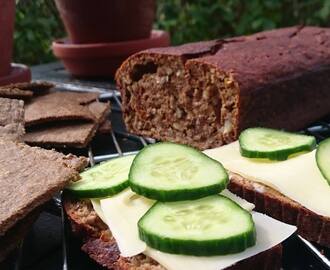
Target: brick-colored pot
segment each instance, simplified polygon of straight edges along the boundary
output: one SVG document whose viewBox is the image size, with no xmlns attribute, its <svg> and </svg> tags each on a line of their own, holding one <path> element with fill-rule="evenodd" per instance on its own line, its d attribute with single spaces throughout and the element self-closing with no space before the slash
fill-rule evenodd
<svg viewBox="0 0 330 270">
<path fill-rule="evenodd" d="M 91 1 L 71 0 L 55 0 L 56 5 L 70 39 L 74 44 L 89 43 L 112 42 L 133 40 L 149 38 L 154 20 L 156 5 L 155 0 L 95 0 Z"/>
<path fill-rule="evenodd" d="M 52 45 L 53 52 L 55 56 L 61 59 L 66 69 L 73 75 L 79 77 L 102 77 L 111 78 L 115 75 L 116 70 L 127 57 L 139 51 L 155 47 L 162 47 L 169 46 L 170 40 L 168 33 L 164 31 L 157 30 L 153 30 L 150 38 L 123 42 L 102 43 L 86 44 L 74 44 L 67 39 L 55 40 Z"/>
<path fill-rule="evenodd" d="M 15 0 L 1 0 L 0 3 L 0 77 L 8 75 L 11 71 L 11 64 L 13 45 L 13 34 L 14 30 L 15 12 Z"/>
</svg>

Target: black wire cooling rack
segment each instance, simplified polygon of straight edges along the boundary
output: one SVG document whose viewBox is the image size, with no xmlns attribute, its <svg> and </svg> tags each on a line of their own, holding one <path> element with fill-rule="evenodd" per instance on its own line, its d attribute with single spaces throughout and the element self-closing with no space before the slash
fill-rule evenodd
<svg viewBox="0 0 330 270">
<path fill-rule="evenodd" d="M 72 235 L 61 204 L 60 195 L 46 205 L 45 210 L 34 225 L 30 233 L 22 242 L 18 249 L 9 257 L 4 266 L 0 265 L 0 269 L 19 270 L 37 270 L 41 269 L 58 270 L 98 270 L 103 269 L 90 260 L 87 255 L 81 252 L 79 240 L 75 239 Z M 59 83 L 59 79 L 52 79 L 62 88 L 73 91 L 86 91 L 99 92 L 101 101 L 111 101 L 112 111 L 110 117 L 113 129 L 109 135 L 98 135 L 89 146 L 87 149 L 83 149 L 78 151 L 69 149 L 67 152 L 72 152 L 78 155 L 84 155 L 89 157 L 90 162 L 90 166 L 100 162 L 124 155 L 128 155 L 135 154 L 146 145 L 154 143 L 155 140 L 148 138 L 144 138 L 127 133 L 121 118 L 121 101 L 119 92 L 114 88 L 113 84 L 99 82 L 96 86 L 89 82 L 80 85 L 79 81 Z M 284 242 L 283 265 L 283 270 L 326 269 L 330 269 L 330 251 L 307 241 L 298 235 L 294 235 Z M 330 117 L 320 120 L 301 132 L 315 136 L 318 141 L 330 136 Z"/>
</svg>

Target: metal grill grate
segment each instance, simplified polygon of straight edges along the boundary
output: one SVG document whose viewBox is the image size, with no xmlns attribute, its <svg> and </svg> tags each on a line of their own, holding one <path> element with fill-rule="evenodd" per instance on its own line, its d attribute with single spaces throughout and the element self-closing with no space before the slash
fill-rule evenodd
<svg viewBox="0 0 330 270">
<path fill-rule="evenodd" d="M 119 156 L 136 154 L 138 150 L 149 144 L 155 143 L 155 140 L 148 138 L 144 138 L 127 133 L 120 122 L 121 120 L 121 103 L 119 91 L 113 89 L 109 91 L 105 91 L 102 89 L 96 89 L 96 91 L 101 93 L 100 100 L 105 101 L 110 100 L 112 107 L 112 114 L 111 119 L 113 128 L 111 134 L 101 140 L 101 142 L 95 144 L 93 143 L 85 150 L 85 154 L 88 155 L 90 162 L 90 167 L 100 162 L 114 158 Z M 62 261 L 61 265 L 63 270 L 76 270 L 80 268 L 73 268 L 69 267 L 68 240 L 67 226 L 68 226 L 62 206 L 60 197 L 54 199 L 54 203 L 57 208 L 57 214 L 61 217 L 62 231 Z M 323 265 L 324 269 L 330 269 L 330 262 L 327 256 L 329 256 L 329 251 L 325 251 L 304 239 L 300 235 L 292 241 L 297 241 L 303 244 L 305 248 L 309 251 L 309 256 L 312 256 Z M 330 118 L 327 118 L 322 121 L 319 121 L 301 132 L 315 136 L 318 141 L 330 136 Z M 23 241 L 19 248 L 15 259 L 11 269 L 22 270 L 21 265 L 22 252 Z M 107 148 L 104 153 L 104 146 L 110 144 L 113 146 Z M 87 91 L 94 91 L 96 87 L 85 89 Z M 312 265 L 309 269 L 321 269 Z M 99 269 L 96 265 L 94 269 Z M 292 269 L 302 269 L 293 267 Z M 73 90 L 71 86 L 69 90 Z"/>
</svg>

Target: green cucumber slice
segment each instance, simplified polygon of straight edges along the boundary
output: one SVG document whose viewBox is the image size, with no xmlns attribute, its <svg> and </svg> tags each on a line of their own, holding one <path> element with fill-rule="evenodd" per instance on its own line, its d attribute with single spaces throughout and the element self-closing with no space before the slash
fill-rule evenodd
<svg viewBox="0 0 330 270">
<path fill-rule="evenodd" d="M 221 164 L 207 156 L 203 153 L 191 147 L 179 144 L 165 142 L 151 145 L 146 147 L 138 153 L 134 160 L 129 173 L 129 183 L 132 190 L 137 193 L 148 198 L 160 201 L 170 201 L 189 200 L 196 199 L 221 192 L 228 184 L 228 176 L 225 170 Z"/>
<path fill-rule="evenodd" d="M 168 202 L 158 202 L 139 220 L 138 225 L 140 239 L 153 248 L 167 253 L 200 256 L 207 256 L 231 254 L 241 252 L 256 243 L 256 232 L 254 222 L 250 213 L 231 200 L 221 195 L 215 195 L 192 201 Z"/>
<path fill-rule="evenodd" d="M 265 128 L 250 128 L 245 130 L 241 133 L 239 137 L 240 151 L 242 156 L 250 158 L 264 158 L 272 160 L 286 160 L 290 155 L 301 152 L 306 151 L 310 151 L 314 149 L 316 145 L 316 141 L 314 137 L 305 135 L 292 133 L 273 129 Z"/>
<path fill-rule="evenodd" d="M 317 165 L 320 171 L 323 176 L 327 181 L 330 186 L 330 138 L 323 140 L 319 145 L 316 151 L 316 159 Z"/>
<path fill-rule="evenodd" d="M 130 167 L 133 161 L 135 156 L 126 156 L 107 161 L 93 167 L 85 171 L 80 174 L 81 180 L 74 182 L 67 186 L 66 191 L 77 197 L 82 198 L 99 198 L 104 197 L 111 196 L 120 192 L 129 186 L 128 179 L 128 175 Z"/>
</svg>

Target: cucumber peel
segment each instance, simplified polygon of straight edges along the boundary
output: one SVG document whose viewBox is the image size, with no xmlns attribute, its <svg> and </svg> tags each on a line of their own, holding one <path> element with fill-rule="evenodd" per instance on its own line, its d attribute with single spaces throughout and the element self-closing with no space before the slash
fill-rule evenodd
<svg viewBox="0 0 330 270">
<path fill-rule="evenodd" d="M 147 146 L 137 154 L 134 160 L 129 173 L 129 184 L 132 190 L 138 194 L 154 200 L 163 201 L 175 201 L 196 199 L 215 194 L 220 192 L 225 189 L 229 181 L 227 173 L 221 164 L 198 150 L 185 145 L 165 142 L 167 143 L 159 143 Z"/>
<path fill-rule="evenodd" d="M 71 194 L 76 197 L 81 198 L 100 198 L 114 195 L 120 192 L 129 186 L 128 180 L 128 176 L 129 170 L 135 156 L 125 156 L 123 157 L 117 158 L 104 162 L 89 169 L 85 171 L 80 174 L 81 180 L 72 183 L 66 187 L 66 192 Z"/>
<path fill-rule="evenodd" d="M 192 201 L 170 202 L 158 202 L 139 220 L 138 225 L 140 239 L 153 248 L 167 253 L 200 256 L 224 255 L 241 252 L 256 243 L 256 230 L 251 213 L 250 213 L 231 200 L 221 195 L 215 195 Z"/>
<path fill-rule="evenodd" d="M 316 146 L 316 139 L 312 136 L 305 135 L 292 133 L 273 129 L 256 127 L 258 128 L 249 128 L 245 130 L 241 133 L 239 137 L 240 151 L 242 156 L 250 158 L 265 158 L 271 160 L 277 160 L 279 161 L 288 159 L 290 155 L 292 155 L 301 152 L 309 151 L 313 150 Z"/>
<path fill-rule="evenodd" d="M 316 159 L 317 165 L 320 171 L 323 176 L 327 181 L 330 186 L 330 138 L 323 140 L 319 145 L 316 151 Z"/>
</svg>

